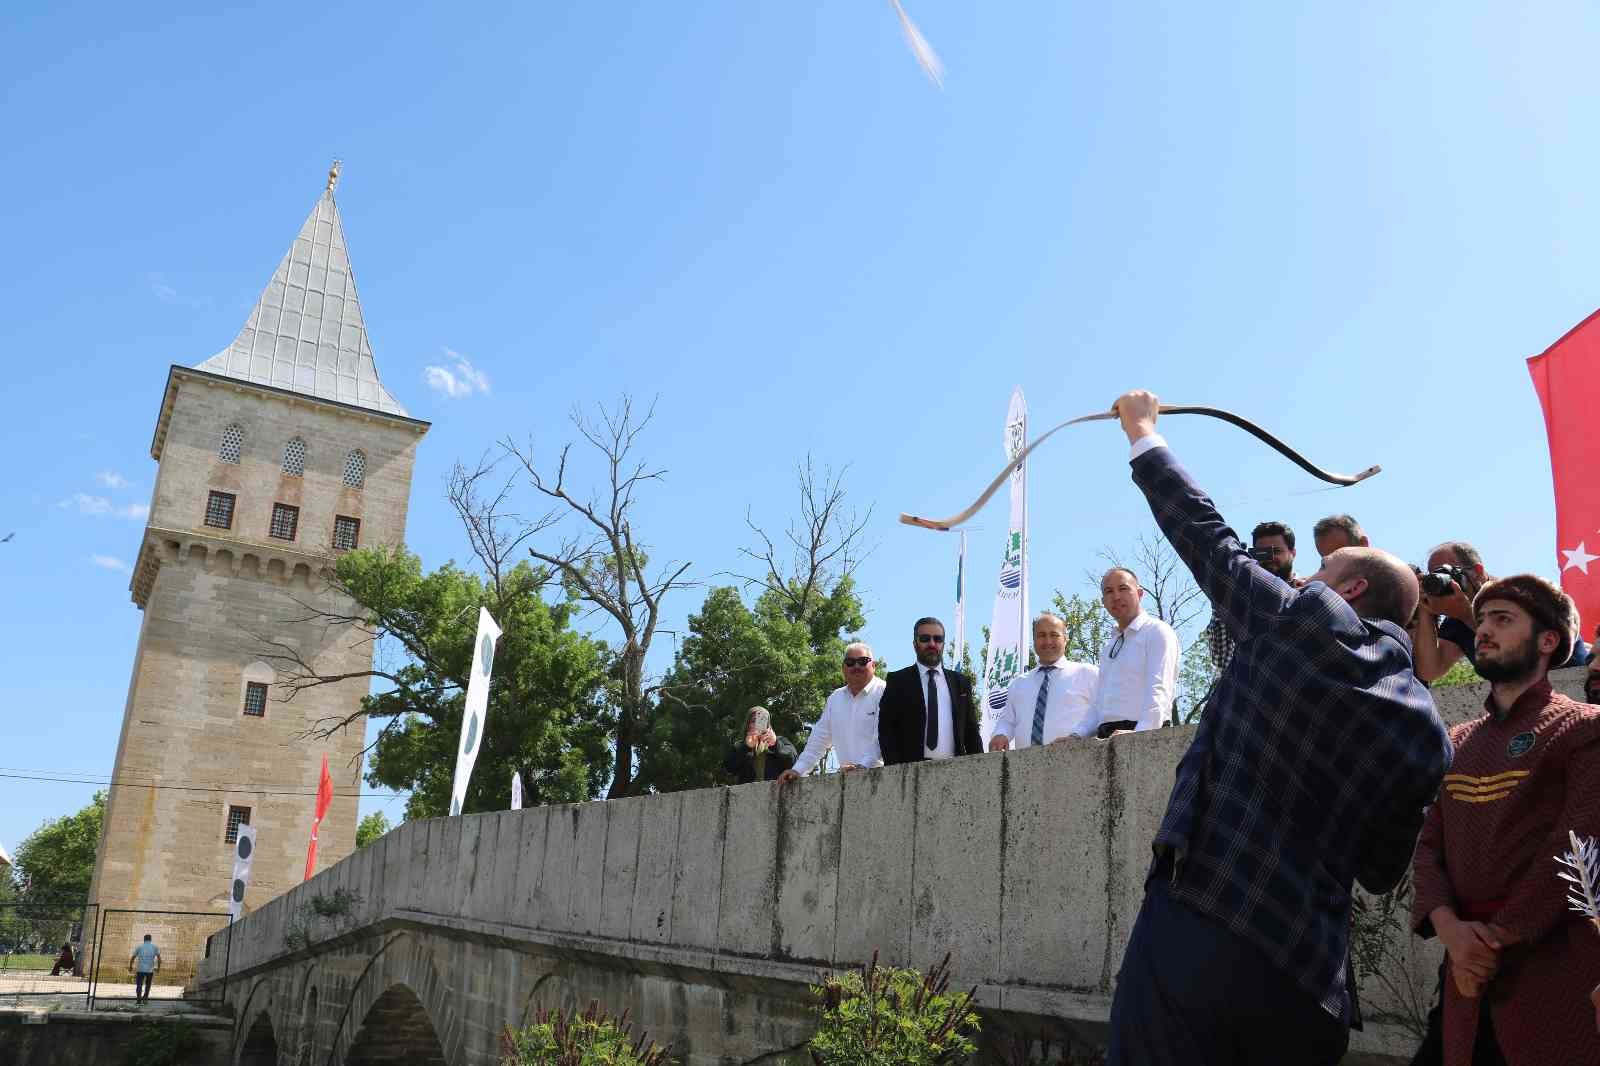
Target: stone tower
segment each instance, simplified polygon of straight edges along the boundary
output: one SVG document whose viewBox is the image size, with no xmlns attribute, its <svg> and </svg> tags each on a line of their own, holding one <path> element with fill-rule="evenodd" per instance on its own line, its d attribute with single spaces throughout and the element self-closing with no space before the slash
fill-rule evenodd
<svg viewBox="0 0 1600 1066">
<path fill-rule="evenodd" d="M 306 689 L 286 703 L 264 640 L 291 646 L 322 675 L 369 670 L 373 651 L 342 627 L 329 630 L 300 605 L 343 612 L 350 604 L 329 590 L 323 577 L 342 552 L 356 546 L 399 545 L 403 539 L 415 450 L 429 424 L 410 417 L 380 382 L 366 332 L 334 196 L 337 168 L 242 328 L 229 347 L 195 367 L 170 367 L 150 450 L 159 467 L 148 520 L 129 590 L 143 617 L 90 896 L 102 908 L 226 912 L 236 825 L 246 820 L 259 832 L 247 910 L 301 882 L 323 754 L 328 760 L 336 795 L 319 832 L 319 869 L 354 851 L 363 731 L 359 724 L 324 742 L 299 738 L 311 722 L 356 712 L 367 684 L 353 681 Z"/>
</svg>

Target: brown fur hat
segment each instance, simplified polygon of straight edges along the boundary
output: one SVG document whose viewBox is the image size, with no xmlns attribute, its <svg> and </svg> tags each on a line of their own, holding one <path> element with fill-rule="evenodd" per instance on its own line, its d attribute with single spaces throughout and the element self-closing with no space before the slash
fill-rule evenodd
<svg viewBox="0 0 1600 1066">
<path fill-rule="evenodd" d="M 1529 613 L 1540 628 L 1555 630 L 1562 638 L 1550 659 L 1550 667 L 1561 667 L 1570 658 L 1580 627 L 1579 615 L 1574 601 L 1558 587 L 1547 580 L 1532 574 L 1521 574 L 1489 581 L 1483 585 L 1473 600 L 1474 615 L 1478 615 L 1486 601 L 1505 600 L 1519 605 Z"/>
</svg>

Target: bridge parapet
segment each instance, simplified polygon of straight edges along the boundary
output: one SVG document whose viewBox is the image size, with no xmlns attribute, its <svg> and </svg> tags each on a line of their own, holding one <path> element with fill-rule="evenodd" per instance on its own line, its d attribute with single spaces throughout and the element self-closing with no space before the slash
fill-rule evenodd
<svg viewBox="0 0 1600 1066">
<path fill-rule="evenodd" d="M 922 968 L 952 953 L 957 986 L 977 986 L 979 1003 L 1030 1023 L 1053 1021 L 1092 1035 L 1106 1021 L 1115 974 L 1140 904 L 1152 839 L 1192 727 L 953 760 L 806 779 L 784 788 L 763 784 L 410 822 L 244 918 L 236 925 L 230 965 L 235 975 L 260 976 L 388 929 L 400 928 L 652 978 L 728 988 L 762 982 L 774 996 L 803 1000 L 803 986 L 822 968 L 852 966 L 877 952 L 888 961 Z M 1401 929 L 1391 937 L 1388 969 L 1362 987 L 1363 1005 L 1374 1024 L 1352 1041 L 1353 1051 L 1383 1061 L 1408 1061 L 1412 1040 L 1396 1019 L 1431 999 L 1438 955 Z M 291 945 L 285 938 L 313 896 L 330 897 L 341 888 L 360 897 L 353 911 L 321 946 Z M 662 1039 L 695 1041 L 685 1031 L 707 1022 L 664 1008 L 634 1010 Z M 1439 694 L 1445 717 L 1459 721 L 1482 707 L 1480 685 Z M 451 994 L 471 999 L 474 976 L 443 965 L 439 975 Z M 498 1023 L 484 1006 L 483 1032 L 526 1016 L 526 1003 L 509 1001 Z M 221 980 L 222 953 L 214 951 L 202 970 L 201 983 Z M 491 1045 L 457 1060 L 493 1062 Z M 1561 676 L 1561 688 L 1575 692 L 1582 674 Z"/>
</svg>

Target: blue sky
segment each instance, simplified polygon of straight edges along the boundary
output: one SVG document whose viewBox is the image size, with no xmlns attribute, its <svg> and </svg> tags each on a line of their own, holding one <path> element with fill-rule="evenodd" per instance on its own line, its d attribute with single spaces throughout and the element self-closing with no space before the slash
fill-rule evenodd
<svg viewBox="0 0 1600 1066">
<path fill-rule="evenodd" d="M 0 556 L 0 763 L 9 768 L 110 772 L 140 620 L 125 588 L 155 470 L 147 452 L 167 365 L 199 363 L 230 341 L 341 156 L 340 206 L 380 371 L 391 392 L 435 426 L 419 448 L 408 540 L 433 565 L 466 552 L 441 492 L 448 469 L 510 433 L 547 451 L 566 439 L 565 412 L 630 393 L 660 400 L 646 449 L 668 480 L 642 501 L 638 523 L 659 558 L 687 558 L 705 582 L 736 564 L 745 512 L 776 526 L 791 512 L 796 461 L 848 464 L 851 497 L 874 508 L 875 553 L 862 568 L 872 641 L 899 664 L 912 618 L 950 609 L 954 539 L 896 525 L 898 511 L 953 512 L 995 472 L 1007 394 L 1022 384 L 1037 426 L 1103 407 L 1130 385 L 1252 416 L 1330 469 L 1386 468 L 1373 482 L 1333 493 L 1229 426 L 1172 419 L 1167 436 L 1238 526 L 1281 517 L 1305 534 L 1322 513 L 1353 510 L 1378 542 L 1415 561 L 1446 536 L 1476 541 L 1493 570 L 1555 570 L 1552 500 L 1542 423 L 1523 362 L 1600 304 L 1592 66 L 1600 15 L 1584 4 L 1240 5 L 907 2 L 948 69 L 943 92 L 921 75 L 884 0 L 742 5 L 681 0 L 674 4 L 547 4 L 473 8 L 279 4 L 267 11 L 66 3 L 10 7 L 0 34 L 8 166 L 0 169 L 7 406 Z M 1089 425 L 1050 442 L 1031 469 L 1033 598 L 1078 588 L 1095 552 L 1152 528 L 1114 428 Z M 0 842 L 12 848 L 43 819 L 81 806 L 92 787 L 0 778 Z M 971 537 L 974 624 L 984 619 L 1005 522 L 997 505 Z M 452 398 L 429 388 L 427 366 L 453 367 L 451 351 L 470 361 L 490 387 Z M 700 602 L 698 589 L 667 603 L 675 627 Z"/>
</svg>

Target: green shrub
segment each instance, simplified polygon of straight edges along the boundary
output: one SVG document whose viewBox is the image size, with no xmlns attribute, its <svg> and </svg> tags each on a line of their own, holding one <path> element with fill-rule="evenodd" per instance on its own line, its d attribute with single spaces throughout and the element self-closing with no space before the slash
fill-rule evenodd
<svg viewBox="0 0 1600 1066">
<path fill-rule="evenodd" d="M 819 1002 L 820 1025 L 808 1046 L 818 1066 L 930 1066 L 960 1062 L 975 1051 L 980 1022 L 972 1005 L 973 993 L 955 994 L 949 993 L 950 954 L 925 975 L 914 970 L 878 966 L 877 953 L 865 967 L 839 975 L 831 975 L 810 989 Z"/>
<path fill-rule="evenodd" d="M 202 1041 L 195 1027 L 181 1018 L 170 1021 L 145 1020 L 136 1023 L 134 1035 L 127 1045 L 122 1066 L 181 1066 L 191 1060 L 191 1055 L 201 1047 Z"/>
<path fill-rule="evenodd" d="M 501 1066 L 674 1066 L 665 1051 L 648 1041 L 645 1033 L 633 1037 L 626 1010 L 619 1018 L 612 1019 L 593 1002 L 582 1014 L 540 1009 L 536 1011 L 534 1023 L 517 1031 L 508 1026 L 503 1030 Z"/>
</svg>

